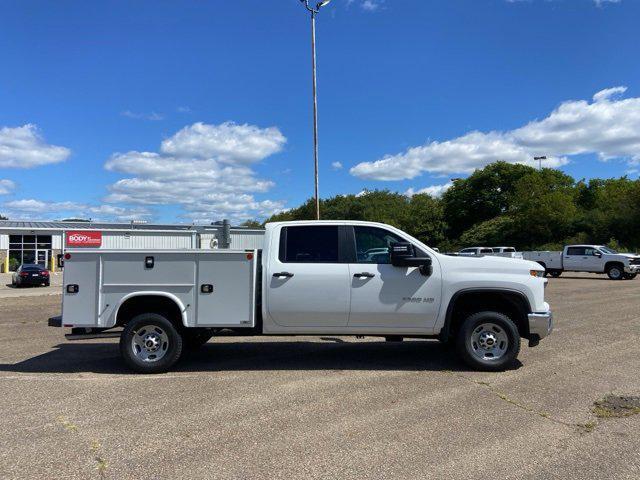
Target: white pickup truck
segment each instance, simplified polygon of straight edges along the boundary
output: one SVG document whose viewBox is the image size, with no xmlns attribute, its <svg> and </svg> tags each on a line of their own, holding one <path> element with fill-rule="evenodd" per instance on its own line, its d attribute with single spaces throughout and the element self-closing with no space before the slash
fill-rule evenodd
<svg viewBox="0 0 640 480">
<path fill-rule="evenodd" d="M 120 329 L 120 352 L 127 365 L 140 373 L 164 372 L 173 366 L 185 349 L 197 348 L 216 334 L 255 335 L 332 335 L 379 336 L 395 342 L 406 338 L 436 339 L 455 344 L 460 355 L 474 369 L 503 370 L 518 357 L 521 336 L 534 346 L 552 331 L 552 313 L 544 298 L 543 268 L 533 262 L 492 257 L 453 257 L 440 254 L 404 232 L 384 224 L 354 221 L 298 221 L 267 224 L 263 251 L 206 250 L 163 251 L 78 249 L 65 253 L 62 316 L 49 319 L 49 326 L 72 327 L 72 336 L 114 334 L 106 329 Z"/>
<path fill-rule="evenodd" d="M 558 278 L 565 271 L 601 273 L 606 273 L 611 280 L 634 279 L 640 270 L 640 256 L 636 254 L 624 253 L 619 253 L 605 246 L 599 245 L 567 245 L 561 252 L 539 251 L 523 252 L 523 259 L 535 261 L 545 268 L 546 273 Z"/>
</svg>

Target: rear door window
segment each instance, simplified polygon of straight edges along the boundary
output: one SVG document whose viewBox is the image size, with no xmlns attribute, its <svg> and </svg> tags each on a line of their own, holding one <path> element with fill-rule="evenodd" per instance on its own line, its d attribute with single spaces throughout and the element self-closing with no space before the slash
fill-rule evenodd
<svg viewBox="0 0 640 480">
<path fill-rule="evenodd" d="M 585 255 L 585 248 L 583 247 L 571 247 L 567 248 L 567 255 L 570 256 L 581 256 Z"/>
<path fill-rule="evenodd" d="M 339 263 L 339 241 L 338 226 L 300 226 L 284 227 L 281 232 L 281 236 L 279 256 L 280 261 L 286 263 Z"/>
</svg>

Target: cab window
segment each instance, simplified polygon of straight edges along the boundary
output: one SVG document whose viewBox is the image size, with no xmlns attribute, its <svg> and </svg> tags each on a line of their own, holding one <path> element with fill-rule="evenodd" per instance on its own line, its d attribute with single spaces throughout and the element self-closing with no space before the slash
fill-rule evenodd
<svg viewBox="0 0 640 480">
<path fill-rule="evenodd" d="M 566 254 L 569 256 L 580 256 L 585 255 L 585 248 L 583 247 L 569 247 Z"/>
<path fill-rule="evenodd" d="M 339 246 L 338 226 L 330 226 L 300 226 L 284 227 L 281 232 L 279 256 L 280 261 L 286 263 L 339 263 L 339 256 L 338 252 Z"/>
<path fill-rule="evenodd" d="M 354 226 L 357 263 L 390 264 L 390 259 L 389 248 L 391 243 L 403 241 L 400 237 L 384 229 L 374 227 Z"/>
</svg>

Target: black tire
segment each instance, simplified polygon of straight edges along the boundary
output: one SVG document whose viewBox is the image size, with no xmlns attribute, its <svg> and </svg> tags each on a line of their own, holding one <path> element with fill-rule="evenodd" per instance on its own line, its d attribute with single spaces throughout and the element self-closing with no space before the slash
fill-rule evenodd
<svg viewBox="0 0 640 480">
<path fill-rule="evenodd" d="M 624 275 L 624 279 L 627 280 L 632 280 L 637 277 L 637 273 L 625 273 Z"/>
<path fill-rule="evenodd" d="M 508 316 L 500 312 L 488 311 L 483 311 L 468 316 L 459 327 L 456 340 L 457 352 L 467 365 L 476 370 L 489 371 L 501 371 L 512 365 L 517 358 L 520 348 L 520 336 L 516 325 Z M 478 336 L 482 336 L 485 344 L 491 340 L 491 348 L 485 349 L 486 356 L 482 355 L 483 349 L 478 342 Z M 486 328 L 491 325 L 496 328 Z"/>
<path fill-rule="evenodd" d="M 45 288 L 46 287 L 49 287 L 50 286 L 50 282 L 48 282 L 44 283 Z"/>
<path fill-rule="evenodd" d="M 120 353 L 127 366 L 138 373 L 160 373 L 168 371 L 179 359 L 183 349 L 183 340 L 181 335 L 173 324 L 162 315 L 154 313 L 145 313 L 135 317 L 127 323 L 120 337 Z M 147 326 L 154 327 L 154 330 L 146 330 Z M 145 345 L 144 350 L 140 345 Z"/>
<path fill-rule="evenodd" d="M 609 278 L 613 280 L 622 280 L 624 277 L 624 268 L 619 264 L 613 264 L 609 266 L 608 267 L 606 272 Z"/>
<path fill-rule="evenodd" d="M 192 351 L 198 349 L 204 345 L 214 336 L 210 331 L 197 329 L 193 329 L 186 329 L 183 333 L 183 351 Z"/>
<path fill-rule="evenodd" d="M 554 270 L 555 271 L 551 271 L 550 274 L 553 278 L 557 278 L 561 276 L 562 275 L 562 271 Z"/>
</svg>

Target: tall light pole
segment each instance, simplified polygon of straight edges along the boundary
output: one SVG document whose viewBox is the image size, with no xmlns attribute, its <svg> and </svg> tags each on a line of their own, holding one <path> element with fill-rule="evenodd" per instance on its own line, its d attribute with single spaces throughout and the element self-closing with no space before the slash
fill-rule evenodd
<svg viewBox="0 0 640 480">
<path fill-rule="evenodd" d="M 311 7 L 308 0 L 300 0 L 311 15 L 311 42 L 312 64 L 312 77 L 313 109 L 313 125 L 314 147 L 314 167 L 315 189 L 315 200 L 316 220 L 320 219 L 319 189 L 318 166 L 318 139 L 317 116 L 317 96 L 316 73 L 315 29 L 315 17 L 322 7 L 326 6 L 332 0 L 323 0 L 316 4 L 315 8 Z"/>
<path fill-rule="evenodd" d="M 545 156 L 536 156 L 535 158 L 534 156 L 534 161 L 538 161 L 539 163 L 539 170 L 543 169 L 542 168 L 542 160 L 547 160 L 547 157 Z"/>
</svg>

